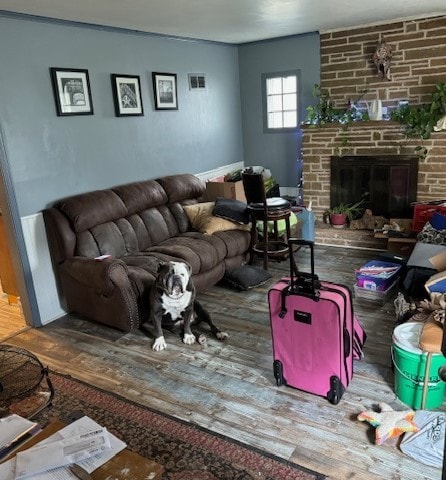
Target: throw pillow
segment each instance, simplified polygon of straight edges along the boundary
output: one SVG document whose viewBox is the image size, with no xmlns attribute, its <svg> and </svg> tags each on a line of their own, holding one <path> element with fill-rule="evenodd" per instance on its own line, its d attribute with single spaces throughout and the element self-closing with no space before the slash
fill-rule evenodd
<svg viewBox="0 0 446 480">
<path fill-rule="evenodd" d="M 241 225 L 225 219 L 213 216 L 212 214 L 215 204 L 214 202 L 205 202 L 203 203 L 199 203 L 192 205 L 185 205 L 183 208 L 193 228 L 202 233 L 211 235 L 216 232 L 223 231 L 234 230 L 239 229 L 249 231 L 251 226 L 247 225 Z"/>
<path fill-rule="evenodd" d="M 214 216 L 219 217 L 236 222 L 242 224 L 248 224 L 250 220 L 249 212 L 246 203 L 238 200 L 225 198 L 221 197 L 217 197 L 214 208 L 213 213 Z"/>
<path fill-rule="evenodd" d="M 242 265 L 224 274 L 224 279 L 233 286 L 241 290 L 245 291 L 262 285 L 272 278 L 272 275 L 267 271 L 259 267 L 248 265 Z"/>
<path fill-rule="evenodd" d="M 426 222 L 421 232 L 418 233 L 417 238 L 418 242 L 434 244 L 439 245 L 446 245 L 446 229 L 438 230 L 433 227 L 430 222 Z"/>
</svg>

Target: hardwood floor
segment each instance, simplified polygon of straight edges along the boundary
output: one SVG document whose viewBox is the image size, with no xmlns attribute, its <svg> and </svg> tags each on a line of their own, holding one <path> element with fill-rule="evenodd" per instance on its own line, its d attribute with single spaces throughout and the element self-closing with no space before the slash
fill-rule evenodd
<svg viewBox="0 0 446 480">
<path fill-rule="evenodd" d="M 379 402 L 385 402 L 397 409 L 405 408 L 394 395 L 390 353 L 391 337 L 395 319 L 393 301 L 381 306 L 366 306 L 355 303 L 355 310 L 368 334 L 364 359 L 355 362 L 355 372 L 352 382 L 338 405 L 334 406 L 325 399 L 287 387 L 277 387 L 273 375 L 267 292 L 274 281 L 287 274 L 288 263 L 272 263 L 270 270 L 274 277 L 273 281 L 262 287 L 245 292 L 236 291 L 228 287 L 214 286 L 198 298 L 210 312 L 215 322 L 231 336 L 222 344 L 209 335 L 206 346 L 185 346 L 177 335 L 166 334 L 168 350 L 156 353 L 151 350 L 151 340 L 141 331 L 125 334 L 70 315 L 41 328 L 24 331 L 9 339 L 8 343 L 29 349 L 54 371 L 65 373 L 133 400 L 239 440 L 324 474 L 333 479 L 439 479 L 442 471 L 418 463 L 405 455 L 393 444 L 374 445 L 374 428 L 355 419 L 361 411 L 373 409 Z M 354 269 L 377 255 L 370 251 L 316 246 L 316 269 L 322 279 L 354 285 Z M 296 253 L 296 260 L 302 271 L 309 265 L 309 253 L 304 249 Z"/>
<path fill-rule="evenodd" d="M 8 300 L 8 295 L 4 293 L 1 287 L 1 282 L 0 285 L 0 342 L 5 341 L 12 336 L 16 335 L 19 332 L 29 328 L 26 324 L 21 308 L 20 299 L 16 297 L 12 297 Z M 9 302 L 12 298 L 13 302 Z"/>
</svg>

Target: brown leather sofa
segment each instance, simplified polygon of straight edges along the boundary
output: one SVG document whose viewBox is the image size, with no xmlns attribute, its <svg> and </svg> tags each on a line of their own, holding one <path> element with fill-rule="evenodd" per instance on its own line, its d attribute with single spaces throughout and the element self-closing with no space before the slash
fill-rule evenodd
<svg viewBox="0 0 446 480">
<path fill-rule="evenodd" d="M 221 231 L 208 235 L 193 230 L 182 206 L 196 204 L 204 193 L 205 187 L 202 181 L 190 174 L 179 174 L 76 195 L 59 201 L 54 206 L 43 211 L 49 246 L 60 292 L 68 310 L 109 326 L 125 331 L 136 329 L 143 323 L 149 313 L 148 293 L 154 282 L 159 262 L 173 260 L 188 262 L 192 268 L 192 278 L 198 292 L 213 285 L 223 277 L 226 270 L 231 270 L 246 261 L 250 238 L 249 232 L 240 230 Z M 103 255 L 111 256 L 102 260 L 96 258 Z"/>
</svg>

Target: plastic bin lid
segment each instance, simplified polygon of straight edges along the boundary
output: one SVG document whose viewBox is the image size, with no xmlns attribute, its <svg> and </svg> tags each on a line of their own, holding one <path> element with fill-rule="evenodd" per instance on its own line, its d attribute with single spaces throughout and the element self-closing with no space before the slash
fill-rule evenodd
<svg viewBox="0 0 446 480">
<path fill-rule="evenodd" d="M 392 338 L 393 343 L 399 347 L 406 351 L 417 354 L 423 354 L 423 351 L 419 347 L 419 343 L 422 327 L 423 329 L 423 322 L 408 322 L 401 325 L 397 326 L 394 330 Z"/>
</svg>

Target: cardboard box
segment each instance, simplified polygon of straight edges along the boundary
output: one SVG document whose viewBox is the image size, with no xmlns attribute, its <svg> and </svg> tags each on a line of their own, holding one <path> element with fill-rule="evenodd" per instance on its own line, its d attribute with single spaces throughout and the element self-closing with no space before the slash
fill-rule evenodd
<svg viewBox="0 0 446 480">
<path fill-rule="evenodd" d="M 429 260 L 436 269 L 440 272 L 446 271 L 446 251 L 444 251 L 434 256 L 429 258 Z"/>
<path fill-rule="evenodd" d="M 203 197 L 204 201 L 215 201 L 217 197 L 229 198 L 246 202 L 246 199 L 244 191 L 243 182 L 241 181 L 232 182 L 216 181 L 210 181 L 206 182 L 206 190 Z"/>
</svg>

